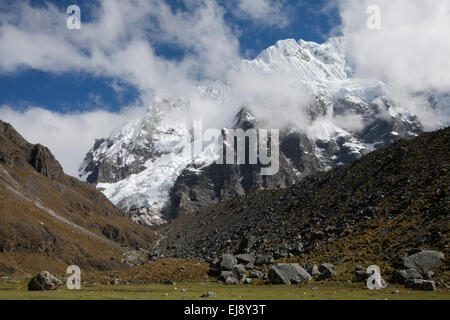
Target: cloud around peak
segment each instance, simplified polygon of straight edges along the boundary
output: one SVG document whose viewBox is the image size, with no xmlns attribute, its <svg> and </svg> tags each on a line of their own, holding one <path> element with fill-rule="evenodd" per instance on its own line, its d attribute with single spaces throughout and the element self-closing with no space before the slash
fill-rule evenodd
<svg viewBox="0 0 450 320">
<path fill-rule="evenodd" d="M 428 128 L 434 128 L 448 120 L 442 119 L 449 113 L 444 110 L 432 110 L 426 92 L 434 92 L 439 96 L 450 92 L 450 41 L 448 35 L 450 28 L 450 2 L 446 0 L 417 0 L 413 1 L 403 0 L 390 1 L 386 0 L 338 0 L 338 6 L 342 21 L 341 31 L 343 35 L 348 58 L 352 60 L 355 67 L 355 76 L 378 78 L 386 83 L 390 95 L 395 102 L 405 110 L 415 113 Z M 365 25 L 369 16 L 366 11 L 368 7 L 375 5 L 380 8 L 380 29 L 371 30 Z"/>
</svg>

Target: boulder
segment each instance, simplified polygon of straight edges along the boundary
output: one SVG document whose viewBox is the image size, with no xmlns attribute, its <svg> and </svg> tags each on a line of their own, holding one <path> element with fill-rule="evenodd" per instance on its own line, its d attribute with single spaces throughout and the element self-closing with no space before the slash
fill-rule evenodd
<svg viewBox="0 0 450 320">
<path fill-rule="evenodd" d="M 273 263 L 274 259 L 271 255 L 256 255 L 254 264 L 257 266 L 265 265 L 268 264 Z"/>
<path fill-rule="evenodd" d="M 219 277 L 219 281 L 220 280 L 227 284 L 238 284 L 244 280 L 245 278 L 246 271 L 243 265 L 236 265 L 232 270 L 228 271 L 222 271 Z"/>
<path fill-rule="evenodd" d="M 206 298 L 216 298 L 217 296 L 218 295 L 214 292 L 206 292 L 208 293 L 204 293 L 201 297 Z"/>
<path fill-rule="evenodd" d="M 408 269 L 406 270 L 397 270 L 393 273 L 392 280 L 395 282 L 400 284 L 404 284 L 407 280 L 414 279 L 423 279 L 422 275 L 416 270 L 414 269 Z"/>
<path fill-rule="evenodd" d="M 402 261 L 403 264 L 406 269 L 415 269 L 423 275 L 425 275 L 429 272 L 438 269 L 442 263 L 444 259 L 444 254 L 440 252 L 432 250 L 424 250 L 419 252 L 403 258 Z"/>
<path fill-rule="evenodd" d="M 315 265 L 309 262 L 308 262 L 304 265 L 304 269 L 312 276 L 320 275 L 319 269 L 318 269 L 317 265 Z"/>
<path fill-rule="evenodd" d="M 436 289 L 436 285 L 434 281 L 427 280 L 423 280 L 422 283 L 422 290 L 425 291 L 435 291 Z"/>
<path fill-rule="evenodd" d="M 233 255 L 229 254 L 225 254 L 224 256 L 223 254 L 220 262 L 220 266 L 221 270 L 226 270 L 230 271 L 231 270 L 236 266 L 237 262 L 236 258 Z"/>
<path fill-rule="evenodd" d="M 256 270 L 255 271 L 251 271 L 249 275 L 250 278 L 258 279 L 262 279 L 264 278 L 264 274 L 260 271 Z"/>
<path fill-rule="evenodd" d="M 245 266 L 246 271 L 247 270 L 251 270 L 255 269 L 255 265 L 251 263 L 247 264 Z"/>
<path fill-rule="evenodd" d="M 234 267 L 232 271 L 236 272 L 238 274 L 238 278 L 240 282 L 241 281 L 244 279 L 246 272 L 246 271 L 245 267 L 241 264 L 237 265 L 235 268 Z"/>
<path fill-rule="evenodd" d="M 239 254 L 234 257 L 236 258 L 238 263 L 241 263 L 245 265 L 250 264 L 254 264 L 256 259 L 254 255 L 250 254 Z"/>
<path fill-rule="evenodd" d="M 334 265 L 327 263 L 323 263 L 325 264 L 321 264 L 318 269 L 319 269 L 320 275 L 317 279 L 318 281 L 337 276 L 336 275 L 336 273 L 334 270 Z"/>
<path fill-rule="evenodd" d="M 409 279 L 404 282 L 405 287 L 410 288 L 414 290 L 430 291 L 434 291 L 436 290 L 436 286 L 434 281 L 418 279 Z"/>
<path fill-rule="evenodd" d="M 222 281 L 227 284 L 238 284 L 239 282 L 237 278 L 238 278 L 238 275 L 235 273 L 231 271 L 222 271 L 218 279 L 221 281 Z"/>
<path fill-rule="evenodd" d="M 291 264 L 283 263 L 279 263 L 271 267 L 269 271 L 268 278 L 272 284 L 297 284 L 305 280 L 311 280 L 312 278 L 310 274 L 298 264 L 295 263 Z"/>
<path fill-rule="evenodd" d="M 55 289 L 62 285 L 62 282 L 47 271 L 41 271 L 38 275 L 31 279 L 29 283 L 28 284 L 28 290 L 31 291 L 56 290 Z"/>
</svg>

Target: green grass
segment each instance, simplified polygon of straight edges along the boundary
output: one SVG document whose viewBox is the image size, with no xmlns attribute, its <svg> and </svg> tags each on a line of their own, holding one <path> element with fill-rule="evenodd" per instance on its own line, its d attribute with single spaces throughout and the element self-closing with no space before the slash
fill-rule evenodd
<svg viewBox="0 0 450 320">
<path fill-rule="evenodd" d="M 450 300 L 450 290 L 446 289 L 435 292 L 412 291 L 403 287 L 393 286 L 380 290 L 371 290 L 364 288 L 362 284 L 347 284 L 330 282 L 322 283 L 312 282 L 298 286 L 294 285 L 289 286 L 283 285 L 264 285 L 266 284 L 229 286 L 213 282 L 181 283 L 174 285 L 155 284 L 143 285 L 123 285 L 115 286 L 109 285 L 83 286 L 81 290 L 68 290 L 65 286 L 55 291 L 35 292 L 26 291 L 27 279 L 8 279 L 0 282 L 0 299 L 15 299 L 26 300 L 30 299 L 55 300 L 172 300 L 188 300 L 207 299 L 200 296 L 204 293 L 210 291 L 217 292 L 217 299 L 230 300 L 327 300 L 352 299 L 364 300 L 405 299 L 403 300 L 416 299 L 424 300 L 435 299 Z M 399 289 L 399 293 L 392 292 Z M 183 287 L 187 292 L 182 292 Z"/>
</svg>

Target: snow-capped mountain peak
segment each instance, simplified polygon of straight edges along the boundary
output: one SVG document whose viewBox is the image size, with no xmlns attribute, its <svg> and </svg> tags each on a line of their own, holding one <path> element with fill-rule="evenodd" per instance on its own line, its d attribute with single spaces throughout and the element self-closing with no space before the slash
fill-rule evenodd
<svg viewBox="0 0 450 320">
<path fill-rule="evenodd" d="M 341 42 L 342 38 L 332 38 L 322 44 L 300 40 L 298 42 L 292 39 L 279 41 L 274 45 L 265 50 L 253 60 L 248 62 L 264 70 L 273 70 L 279 68 L 284 68 L 290 71 L 294 68 L 298 72 L 298 76 L 308 83 L 311 82 L 335 81 L 347 79 L 347 72 L 350 71 L 346 65 L 346 61 Z"/>
<path fill-rule="evenodd" d="M 258 174 L 257 166 L 243 165 L 214 165 L 216 156 L 214 142 L 204 143 L 202 152 L 193 158 L 185 152 L 195 143 L 192 128 L 193 114 L 212 103 L 235 110 L 242 110 L 243 105 L 226 105 L 233 102 L 234 87 L 225 80 L 195 87 L 191 98 L 156 97 L 143 118 L 132 121 L 115 131 L 109 138 L 97 140 L 80 167 L 80 177 L 89 183 L 96 184 L 112 202 L 127 210 L 134 221 L 147 224 L 159 224 L 178 215 L 243 193 L 256 186 L 267 188 L 285 186 L 306 175 L 354 161 L 375 148 L 388 144 L 397 139 L 413 137 L 423 129 L 413 115 L 396 110 L 388 98 L 384 83 L 376 79 L 360 79 L 352 77 L 352 69 L 346 58 L 342 44 L 343 38 L 332 38 L 321 44 L 306 41 L 282 40 L 265 50 L 253 60 L 243 60 L 239 67 L 243 70 L 255 70 L 268 79 L 275 77 L 282 82 L 281 87 L 288 93 L 293 90 L 306 90 L 313 100 L 307 107 L 306 118 L 301 122 L 307 126 L 298 126 L 292 117 L 292 123 L 281 130 L 280 141 L 280 170 L 275 176 L 263 179 Z M 229 117 L 229 123 L 222 128 L 233 128 L 243 123 L 251 126 L 264 123 L 270 126 L 270 119 L 259 119 L 258 114 L 247 111 Z"/>
</svg>

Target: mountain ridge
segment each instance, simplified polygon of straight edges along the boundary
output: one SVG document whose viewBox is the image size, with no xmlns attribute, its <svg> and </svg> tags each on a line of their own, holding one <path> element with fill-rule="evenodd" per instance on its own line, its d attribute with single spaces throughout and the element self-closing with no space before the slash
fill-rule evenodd
<svg viewBox="0 0 450 320">
<path fill-rule="evenodd" d="M 11 273 L 36 272 L 43 268 L 50 271 L 64 272 L 67 265 L 76 264 L 86 271 L 95 270 L 123 269 L 146 260 L 146 255 L 139 252 L 148 248 L 156 238 L 153 231 L 133 223 L 120 209 L 116 207 L 100 192 L 93 187 L 85 184 L 74 178 L 64 174 L 62 167 L 52 154 L 49 149 L 39 144 L 34 145 L 27 142 L 11 125 L 0 120 L 0 272 Z"/>
</svg>

